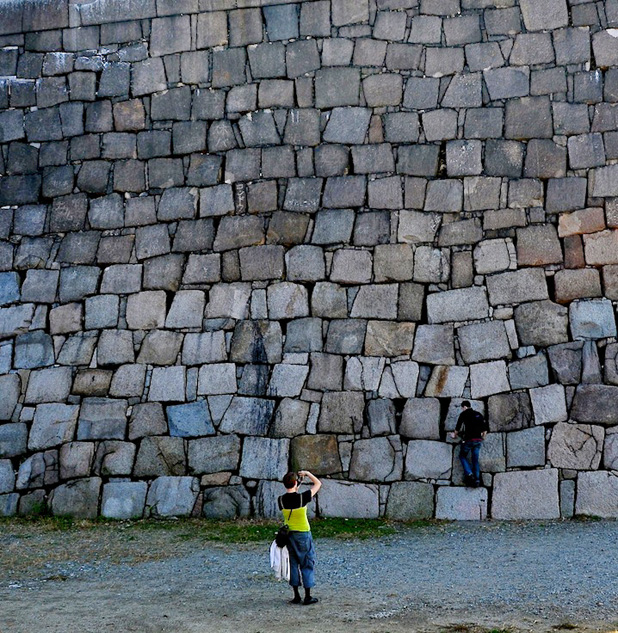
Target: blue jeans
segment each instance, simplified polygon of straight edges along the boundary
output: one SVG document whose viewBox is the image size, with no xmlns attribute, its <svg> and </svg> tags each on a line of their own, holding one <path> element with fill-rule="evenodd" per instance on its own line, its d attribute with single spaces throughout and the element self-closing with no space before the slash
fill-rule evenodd
<svg viewBox="0 0 618 633">
<path fill-rule="evenodd" d="M 294 587 L 299 587 L 301 583 L 300 578 L 302 575 L 302 584 L 305 589 L 311 589 L 315 584 L 314 572 L 315 560 L 315 550 L 312 537 L 311 532 L 306 532 L 290 531 L 290 544 L 288 548 L 290 560 L 290 579 L 289 584 Z"/>
<path fill-rule="evenodd" d="M 465 441 L 460 445 L 459 457 L 466 477 L 473 477 L 478 483 L 480 480 L 480 475 L 479 456 L 482 444 L 482 440 L 471 440 Z M 471 464 L 469 459 L 471 455 Z"/>
</svg>

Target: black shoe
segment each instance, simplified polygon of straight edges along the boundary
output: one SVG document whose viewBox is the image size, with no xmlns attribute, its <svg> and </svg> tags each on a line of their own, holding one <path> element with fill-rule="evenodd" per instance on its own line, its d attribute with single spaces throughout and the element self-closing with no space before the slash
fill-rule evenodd
<svg viewBox="0 0 618 633">
<path fill-rule="evenodd" d="M 318 603 L 318 598 L 314 597 L 304 598 L 303 603 L 305 605 L 309 605 Z"/>
<path fill-rule="evenodd" d="M 468 487 L 475 487 L 476 482 L 475 478 L 471 475 L 465 475 L 464 478 L 464 482 L 467 488 Z"/>
<path fill-rule="evenodd" d="M 292 604 L 300 604 L 301 602 L 302 601 L 300 596 L 296 596 L 291 600 L 289 601 L 291 605 Z"/>
</svg>

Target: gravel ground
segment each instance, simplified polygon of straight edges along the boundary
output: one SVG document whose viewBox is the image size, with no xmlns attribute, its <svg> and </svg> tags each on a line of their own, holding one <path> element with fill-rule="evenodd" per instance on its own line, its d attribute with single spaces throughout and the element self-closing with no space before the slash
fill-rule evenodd
<svg viewBox="0 0 618 633">
<path fill-rule="evenodd" d="M 98 531 L 70 531 L 41 536 L 17 533 L 4 525 L 0 531 L 0 633 L 138 631 L 142 633 L 182 632 L 191 633 L 281 633 L 296 629 L 306 633 L 367 631 L 372 633 L 431 632 L 475 633 L 494 630 L 525 631 L 575 630 L 614 633 L 618 630 L 618 570 L 617 521 L 592 522 L 453 523 L 410 529 L 401 527 L 396 535 L 361 541 L 324 539 L 316 543 L 318 556 L 316 595 L 321 603 L 308 607 L 288 604 L 290 588 L 271 577 L 265 544 L 235 546 L 206 543 L 160 531 L 131 533 L 126 539 Z"/>
</svg>

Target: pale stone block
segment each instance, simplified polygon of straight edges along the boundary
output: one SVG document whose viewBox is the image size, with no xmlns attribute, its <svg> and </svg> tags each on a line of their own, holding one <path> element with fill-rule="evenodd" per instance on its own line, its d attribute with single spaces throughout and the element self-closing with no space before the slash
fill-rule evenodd
<svg viewBox="0 0 618 633">
<path fill-rule="evenodd" d="M 507 453 L 507 464 L 509 468 L 516 468 L 541 467 L 545 465 L 546 454 L 545 449 L 545 429 L 541 426 L 528 429 L 506 433 Z"/>
<path fill-rule="evenodd" d="M 417 388 L 419 373 L 419 364 L 413 361 L 398 361 L 392 363 L 390 367 L 397 390 L 400 396 L 406 398 L 414 397 Z"/>
<path fill-rule="evenodd" d="M 403 464 L 401 441 L 398 436 L 368 438 L 354 441 L 349 470 L 349 476 L 351 480 L 378 482 L 395 481 L 401 479 Z"/>
<path fill-rule="evenodd" d="M 511 260 L 507 241 L 503 239 L 490 239 L 479 242 L 474 250 L 474 263 L 477 274 L 488 274 L 507 270 L 511 264 Z"/>
<path fill-rule="evenodd" d="M 166 295 L 164 291 L 144 291 L 129 296 L 127 300 L 126 316 L 127 324 L 130 329 L 144 330 L 161 328 L 165 325 L 166 303 Z"/>
<path fill-rule="evenodd" d="M 413 360 L 421 363 L 439 365 L 455 365 L 454 330 L 452 325 L 420 325 L 417 327 L 414 345 L 414 350 L 412 356 Z"/>
<path fill-rule="evenodd" d="M 506 358 L 510 356 L 511 350 L 504 322 L 499 320 L 461 326 L 457 331 L 461 354 L 466 364 L 482 361 Z"/>
<path fill-rule="evenodd" d="M 198 386 L 198 394 L 203 395 L 213 395 L 232 394 L 237 392 L 236 365 L 232 363 L 217 363 L 204 365 L 199 369 Z"/>
<path fill-rule="evenodd" d="M 269 286 L 267 291 L 269 314 L 271 319 L 287 319 L 309 316 L 308 297 L 307 289 L 302 285 L 289 282 L 282 282 Z"/>
<path fill-rule="evenodd" d="M 103 486 L 103 490 L 101 510 L 101 515 L 106 518 L 121 519 L 125 520 L 142 518 L 143 514 L 147 491 L 148 486 L 146 482 L 141 481 L 137 482 L 111 482 Z"/>
<path fill-rule="evenodd" d="M 564 421 L 568 419 L 568 414 L 566 404 L 565 389 L 563 385 L 557 384 L 552 384 L 546 386 L 530 389 L 530 396 L 532 404 L 535 424 L 540 425 Z"/>
<path fill-rule="evenodd" d="M 169 402 L 170 401 L 185 402 L 186 372 L 185 367 L 181 366 L 174 366 L 172 367 L 156 367 L 153 369 L 148 397 L 149 401 Z"/>
<path fill-rule="evenodd" d="M 558 469 L 545 469 L 543 470 L 517 471 L 498 473 L 494 476 L 494 484 L 491 508 L 491 515 L 493 519 L 500 520 L 559 519 L 560 515 L 558 488 Z"/>
<path fill-rule="evenodd" d="M 547 284 L 543 270 L 536 268 L 525 268 L 517 271 L 500 273 L 487 277 L 487 285 L 491 306 L 547 299 L 548 295 Z"/>
<path fill-rule="evenodd" d="M 577 484 L 577 494 L 575 510 L 575 514 L 607 518 L 616 518 L 618 514 L 618 477 L 614 472 L 601 471 L 597 472 L 583 472 L 578 475 Z"/>
<path fill-rule="evenodd" d="M 397 301 L 399 288 L 397 284 L 380 284 L 363 286 L 359 290 L 353 304 L 350 317 L 355 318 L 397 319 Z"/>
<path fill-rule="evenodd" d="M 280 364 L 273 367 L 271 378 L 267 391 L 267 395 L 277 397 L 295 397 L 299 396 L 302 390 L 309 372 L 309 367 L 304 365 Z"/>
<path fill-rule="evenodd" d="M 333 259 L 330 277 L 331 281 L 340 283 L 353 284 L 364 284 L 371 282 L 372 268 L 372 257 L 370 252 L 365 250 L 344 249 L 340 249 L 335 252 Z"/>
<path fill-rule="evenodd" d="M 439 486 L 436 497 L 436 509 L 435 518 L 445 520 L 466 520 L 481 521 L 487 519 L 488 494 L 487 488 L 481 488 L 473 489 L 462 487 L 453 487 Z"/>
<path fill-rule="evenodd" d="M 510 387 L 507 374 L 505 361 L 494 361 L 492 362 L 474 364 L 470 366 L 471 393 L 471 397 L 476 399 L 503 392 L 509 391 Z"/>
<path fill-rule="evenodd" d="M 586 264 L 594 266 L 601 265 L 614 264 L 618 264 L 618 230 L 612 229 L 602 231 L 583 236 Z"/>
<path fill-rule="evenodd" d="M 571 329 L 573 340 L 584 339 L 594 339 L 615 337 L 617 333 L 614 309 L 611 301 L 607 299 L 594 299 L 592 300 L 578 300 L 571 303 L 569 310 L 569 318 Z"/>
<path fill-rule="evenodd" d="M 209 300 L 205 312 L 205 317 L 209 319 L 218 318 L 231 318 L 241 320 L 247 318 L 251 293 L 251 283 L 232 283 L 230 284 L 217 284 L 212 287 L 209 292 Z"/>
<path fill-rule="evenodd" d="M 482 319 L 489 316 L 489 307 L 485 287 L 472 287 L 433 293 L 427 296 L 428 323 L 436 323 L 455 322 Z"/>
<path fill-rule="evenodd" d="M 290 440 L 286 438 L 282 439 L 273 439 L 261 437 L 246 437 L 243 444 L 241 463 L 239 475 L 246 478 L 280 480 L 284 476 L 288 469 L 289 450 Z"/>
<path fill-rule="evenodd" d="M 400 323 L 389 321 L 369 321 L 367 325 L 367 331 L 365 341 L 365 354 L 369 356 L 388 356 L 393 357 L 407 355 L 411 353 L 413 347 L 414 335 L 416 324 L 407 322 Z"/>
<path fill-rule="evenodd" d="M 321 516 L 357 518 L 377 518 L 379 514 L 379 487 L 374 484 L 365 484 L 327 479 L 323 483 L 318 499 L 318 503 Z"/>
<path fill-rule="evenodd" d="M 469 368 L 460 366 L 436 366 L 432 371 L 430 378 L 425 389 L 424 395 L 431 397 L 461 397 L 463 393 L 469 374 Z"/>
<path fill-rule="evenodd" d="M 404 478 L 407 480 L 430 479 L 439 480 L 447 480 L 451 478 L 452 466 L 453 450 L 452 446 L 443 442 L 424 440 L 411 440 L 408 444 L 405 465 Z"/>
<path fill-rule="evenodd" d="M 195 290 L 178 291 L 175 295 L 165 322 L 166 327 L 173 329 L 186 328 L 197 328 L 201 327 L 203 318 L 205 302 L 205 295 L 203 291 Z"/>
<path fill-rule="evenodd" d="M 433 213 L 425 213 L 418 211 L 402 210 L 399 212 L 398 235 L 398 241 L 408 243 L 433 243 L 441 223 L 441 216 Z"/>
<path fill-rule="evenodd" d="M 161 476 L 156 478 L 151 485 L 147 495 L 145 512 L 146 516 L 189 516 L 193 510 L 200 488 L 198 479 L 194 477 Z"/>
<path fill-rule="evenodd" d="M 603 427 L 594 425 L 582 424 L 575 424 L 560 422 L 554 426 L 548 448 L 547 455 L 553 467 L 577 470 L 596 470 L 599 466 L 602 454 L 605 431 Z"/>
</svg>

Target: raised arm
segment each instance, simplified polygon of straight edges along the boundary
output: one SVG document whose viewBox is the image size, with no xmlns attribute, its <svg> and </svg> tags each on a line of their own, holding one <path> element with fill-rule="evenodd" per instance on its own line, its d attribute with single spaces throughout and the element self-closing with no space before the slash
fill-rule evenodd
<svg viewBox="0 0 618 633">
<path fill-rule="evenodd" d="M 299 471 L 299 475 L 304 478 L 305 477 L 309 478 L 312 484 L 311 492 L 312 498 L 318 492 L 322 485 L 321 481 L 310 472 L 308 471 Z"/>
</svg>

